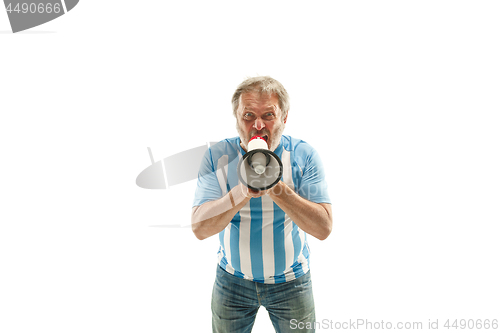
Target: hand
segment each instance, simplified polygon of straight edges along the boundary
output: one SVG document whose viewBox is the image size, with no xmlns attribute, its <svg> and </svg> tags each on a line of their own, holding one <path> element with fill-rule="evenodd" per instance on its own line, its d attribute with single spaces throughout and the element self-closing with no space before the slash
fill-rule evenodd
<svg viewBox="0 0 500 333">
<path fill-rule="evenodd" d="M 248 189 L 248 196 L 252 197 L 253 198 L 257 198 L 267 194 L 269 190 L 259 191 L 255 191 L 249 188 Z"/>
<path fill-rule="evenodd" d="M 240 185 L 244 194 L 245 194 L 247 198 L 257 198 L 267 194 L 269 190 L 260 191 L 256 191 L 249 188 L 240 183 Z"/>
</svg>

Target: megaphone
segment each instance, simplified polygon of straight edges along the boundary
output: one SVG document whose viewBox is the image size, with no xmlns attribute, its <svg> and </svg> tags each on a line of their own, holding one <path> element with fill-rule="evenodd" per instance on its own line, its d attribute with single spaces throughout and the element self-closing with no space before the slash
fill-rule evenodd
<svg viewBox="0 0 500 333">
<path fill-rule="evenodd" d="M 279 182 L 283 173 L 283 166 L 279 157 L 273 152 L 269 150 L 266 142 L 261 136 L 253 136 L 248 143 L 248 151 L 238 163 L 237 170 L 239 180 L 247 187 L 255 191 L 262 191 L 271 188 Z"/>
</svg>

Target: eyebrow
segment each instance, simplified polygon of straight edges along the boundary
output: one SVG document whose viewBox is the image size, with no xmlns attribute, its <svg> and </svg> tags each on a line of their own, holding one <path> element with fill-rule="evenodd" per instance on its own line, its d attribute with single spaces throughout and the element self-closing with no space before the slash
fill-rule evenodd
<svg viewBox="0 0 500 333">
<path fill-rule="evenodd" d="M 275 107 L 274 106 L 270 106 L 264 109 L 266 111 L 275 111 Z M 254 110 L 250 107 L 244 107 L 244 110 L 252 111 Z"/>
</svg>

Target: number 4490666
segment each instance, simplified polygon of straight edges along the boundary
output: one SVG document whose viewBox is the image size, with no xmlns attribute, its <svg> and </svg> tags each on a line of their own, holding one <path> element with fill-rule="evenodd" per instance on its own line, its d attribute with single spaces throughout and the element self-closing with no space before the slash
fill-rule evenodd
<svg viewBox="0 0 500 333">
<path fill-rule="evenodd" d="M 489 319 L 481 320 L 482 319 L 475 320 L 471 319 L 467 320 L 463 319 L 459 320 L 455 319 L 452 323 L 448 318 L 444 325 L 448 329 L 466 329 L 464 328 L 473 329 L 498 329 L 498 320 L 494 319 L 490 321 Z"/>
<path fill-rule="evenodd" d="M 53 4 L 49 3 L 43 4 L 45 3 L 37 3 L 39 4 L 33 3 L 17 3 L 13 9 L 12 7 L 12 3 L 9 3 L 6 8 L 7 12 L 10 13 L 14 12 L 19 13 L 33 13 L 31 14 L 38 13 L 56 13 L 56 14 L 61 12 L 61 5 L 58 3 Z"/>
</svg>

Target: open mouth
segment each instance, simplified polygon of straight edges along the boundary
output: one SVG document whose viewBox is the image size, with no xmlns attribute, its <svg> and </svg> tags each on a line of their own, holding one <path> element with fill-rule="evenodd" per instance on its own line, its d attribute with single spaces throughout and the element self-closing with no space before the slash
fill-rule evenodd
<svg viewBox="0 0 500 333">
<path fill-rule="evenodd" d="M 260 137 L 266 141 L 267 142 L 269 138 L 268 135 L 261 134 L 257 133 L 253 133 L 255 134 L 249 136 L 252 138 L 256 136 Z"/>
</svg>

